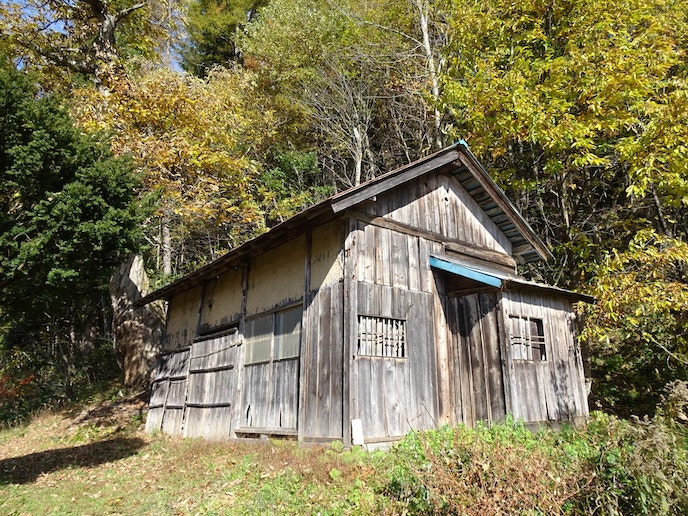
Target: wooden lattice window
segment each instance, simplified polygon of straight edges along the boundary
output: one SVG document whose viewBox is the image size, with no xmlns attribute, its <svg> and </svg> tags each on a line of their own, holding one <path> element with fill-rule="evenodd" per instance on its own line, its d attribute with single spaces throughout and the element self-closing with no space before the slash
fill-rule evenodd
<svg viewBox="0 0 688 516">
<path fill-rule="evenodd" d="M 510 315 L 511 327 L 511 335 L 510 340 L 513 360 L 543 361 L 547 361 L 546 347 L 543 320 L 538 318 Z"/>
<path fill-rule="evenodd" d="M 397 358 L 405 358 L 407 354 L 406 331 L 406 321 L 392 318 L 358 315 L 358 330 L 357 355 L 363 356 Z"/>
<path fill-rule="evenodd" d="M 245 334 L 246 349 L 245 354 L 245 364 L 261 363 L 298 357 L 300 353 L 302 306 L 262 315 L 246 321 Z"/>
</svg>

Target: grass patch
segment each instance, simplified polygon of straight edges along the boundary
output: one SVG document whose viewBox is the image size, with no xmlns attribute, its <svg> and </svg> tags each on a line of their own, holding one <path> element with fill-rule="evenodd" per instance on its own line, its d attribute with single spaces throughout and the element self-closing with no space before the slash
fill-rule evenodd
<svg viewBox="0 0 688 516">
<path fill-rule="evenodd" d="M 0 431 L 0 514 L 324 514 L 375 514 L 383 512 L 386 499 L 378 494 L 381 489 L 376 471 L 385 455 L 367 453 L 361 450 L 344 450 L 339 446 L 304 447 L 291 442 L 213 442 L 145 434 L 136 410 L 125 411 L 128 415 L 103 417 L 107 401 L 86 408 L 45 412 L 26 425 Z"/>
<path fill-rule="evenodd" d="M 329 446 L 303 446 L 290 441 L 236 442 L 211 442 L 143 433 L 145 402 L 135 397 L 124 398 L 120 396 L 39 415 L 27 424 L 0 431 L 0 514 L 322 514 L 460 514 L 464 515 L 529 514 L 644 514 L 671 515 L 688 514 L 688 429 L 685 423 L 688 391 L 683 383 L 670 392 L 652 420 L 627 421 L 596 412 L 587 428 L 533 433 L 514 421 L 492 426 L 442 428 L 435 431 L 410 434 L 387 453 L 369 453 L 357 448 L 345 451 L 339 442 Z"/>
</svg>

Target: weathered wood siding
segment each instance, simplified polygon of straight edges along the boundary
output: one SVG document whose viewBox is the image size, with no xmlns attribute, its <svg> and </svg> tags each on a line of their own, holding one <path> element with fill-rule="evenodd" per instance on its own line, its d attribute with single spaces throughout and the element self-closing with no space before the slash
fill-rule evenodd
<svg viewBox="0 0 688 516">
<path fill-rule="evenodd" d="M 151 396 L 146 424 L 146 432 L 152 432 L 161 430 L 166 433 L 173 435 L 182 435 L 183 431 L 184 412 L 190 352 L 189 348 L 164 353 L 161 357 L 152 386 Z"/>
<path fill-rule="evenodd" d="M 435 426 L 438 413 L 438 395 L 433 296 L 436 290 L 432 273 L 429 267 L 429 254 L 443 249 L 440 243 L 430 242 L 418 236 L 353 220 L 346 246 L 347 260 L 345 286 L 345 330 L 350 366 L 348 388 L 350 398 L 348 410 L 349 420 L 361 419 L 364 439 L 371 442 L 402 436 L 411 429 L 423 429 Z M 359 316 L 368 316 L 405 321 L 407 349 L 405 358 L 357 355 Z"/>
<path fill-rule="evenodd" d="M 301 416 L 299 436 L 304 440 L 343 439 L 344 425 L 343 415 L 344 355 L 343 351 L 344 335 L 344 244 L 346 221 L 338 220 L 315 229 L 312 234 L 312 244 L 308 266 L 309 274 L 308 291 L 304 316 L 303 349 L 301 364 L 302 391 L 300 412 Z"/>
<path fill-rule="evenodd" d="M 406 321 L 406 356 L 402 358 L 358 356 L 354 353 L 351 368 L 352 387 L 351 392 L 351 419 L 361 419 L 364 439 L 372 441 L 402 436 L 410 430 L 430 428 L 435 425 L 437 393 L 433 327 L 429 316 L 432 312 L 432 296 L 426 293 L 359 282 L 357 288 L 357 298 L 358 314 Z"/>
<path fill-rule="evenodd" d="M 296 433 L 298 429 L 299 374 L 300 356 L 260 363 L 244 364 L 240 379 L 241 385 L 241 400 L 237 432 L 283 432 Z M 306 236 L 302 236 L 288 242 L 251 260 L 249 267 L 245 317 L 249 318 L 258 315 L 269 313 L 303 299 L 304 293 L 306 256 L 308 252 Z"/>
<path fill-rule="evenodd" d="M 349 259 L 355 261 L 353 275 L 358 282 L 390 286 L 401 289 L 415 291 L 436 292 L 433 276 L 429 266 L 429 257 L 432 252 L 442 252 L 442 246 L 436 243 L 427 241 L 420 237 L 368 224 L 356 220 L 353 227 L 356 234 L 355 244 L 349 251 Z"/>
<path fill-rule="evenodd" d="M 299 360 L 296 358 L 269 363 L 246 365 L 244 370 L 242 408 L 237 431 L 241 432 L 256 429 L 264 433 L 280 431 L 297 432 L 298 400 L 299 387 L 298 382 L 298 370 Z"/>
<path fill-rule="evenodd" d="M 204 334 L 210 333 L 215 329 L 229 324 L 236 323 L 240 320 L 242 312 L 244 267 L 238 267 L 224 272 L 215 279 L 206 283 L 203 292 L 203 300 L 200 318 L 199 333 Z"/>
<path fill-rule="evenodd" d="M 185 414 L 184 437 L 204 437 L 212 439 L 222 439 L 230 436 L 232 429 L 232 410 L 234 406 L 236 395 L 237 350 L 242 339 L 237 331 L 229 334 L 194 343 L 191 349 L 189 360 Z"/>
<path fill-rule="evenodd" d="M 304 370 L 303 427 L 302 432 L 305 439 L 342 438 L 343 426 L 342 412 L 343 392 L 343 286 L 340 281 L 311 293 L 306 322 L 308 326 L 308 351 L 305 355 L 303 363 Z"/>
<path fill-rule="evenodd" d="M 458 256 L 468 263 L 509 273 L 515 267 L 510 242 L 452 175 L 432 173 L 347 207 L 339 219 L 305 229 L 302 235 L 256 256 L 244 255 L 244 263 L 172 298 L 168 310 L 167 347 L 179 351 L 164 356 L 154 382 L 147 428 L 180 435 L 222 438 L 234 435 L 285 434 L 307 440 L 341 439 L 350 444 L 352 420 L 360 420 L 365 442 L 393 440 L 413 429 L 431 428 L 440 424 L 500 420 L 510 411 L 518 418 L 533 422 L 587 417 L 587 407 L 580 355 L 572 336 L 572 314 L 569 302 L 547 294 L 491 290 L 472 280 L 465 281 L 430 268 L 430 256 Z M 515 360 L 511 352 L 509 315 L 542 319 L 547 347 L 547 360 Z M 292 329 L 278 331 L 287 352 L 276 352 L 279 320 Z M 266 352 L 267 321 L 273 317 L 272 350 Z"/>
<path fill-rule="evenodd" d="M 499 337 L 499 322 L 496 293 L 481 293 L 455 298 L 443 298 L 444 313 L 447 319 L 449 354 L 449 389 L 451 412 L 451 422 L 455 424 L 461 422 L 472 426 L 478 421 L 501 421 L 506 413 L 502 360 Z"/>
<path fill-rule="evenodd" d="M 443 235 L 449 240 L 458 240 L 468 242 L 477 247 L 511 255 L 511 243 L 456 179 L 446 174 L 431 173 L 401 188 L 393 189 L 377 196 L 376 202 L 367 204 L 365 211 L 372 215 L 383 216 L 397 222 L 407 224 L 419 229 Z"/>
<path fill-rule="evenodd" d="M 444 255 L 446 242 L 467 242 L 476 250 L 471 258 L 484 259 L 481 248 L 504 257 L 501 266 L 509 263 L 511 248 L 507 239 L 454 178 L 440 174 L 430 174 L 406 186 L 382 193 L 372 202 L 362 204 L 358 210 L 382 219 L 367 221 L 353 213 L 352 232 L 347 242 L 349 309 L 354 312 L 346 316 L 345 325 L 352 358 L 350 388 L 350 419 L 361 419 L 365 439 L 370 441 L 402 435 L 412 428 L 430 428 L 442 423 L 461 422 L 472 424 L 479 420 L 498 420 L 504 417 L 506 405 L 499 340 L 497 301 L 495 295 L 478 294 L 460 299 L 450 299 L 445 296 L 441 275 L 435 275 L 429 265 L 430 255 Z M 408 357 L 404 358 L 355 357 L 357 315 L 369 315 L 407 320 Z"/>
<path fill-rule="evenodd" d="M 169 350 L 177 349 L 189 346 L 197 334 L 199 315 L 203 286 L 198 286 L 178 294 L 170 300 L 167 313 L 167 323 L 165 332 L 164 349 Z"/>
<path fill-rule="evenodd" d="M 232 409 L 235 397 L 236 386 L 236 351 L 241 337 L 235 332 L 206 340 L 194 342 L 191 347 L 167 353 L 162 356 L 153 382 L 146 428 L 148 432 L 160 430 L 166 433 L 188 437 L 196 437 L 201 436 L 213 439 L 229 438 L 232 430 Z"/>
<path fill-rule="evenodd" d="M 508 291 L 503 293 L 502 300 L 504 315 L 504 332 L 508 350 L 507 357 L 511 397 L 511 411 L 515 417 L 528 422 L 538 422 L 571 420 L 588 417 L 588 408 L 580 350 L 574 339 L 573 314 L 570 304 L 566 299 L 522 291 Z M 545 345 L 547 356 L 545 361 L 523 360 L 513 359 L 509 343 L 512 336 L 512 329 L 508 321 L 509 315 L 541 319 L 543 323 Z"/>
</svg>

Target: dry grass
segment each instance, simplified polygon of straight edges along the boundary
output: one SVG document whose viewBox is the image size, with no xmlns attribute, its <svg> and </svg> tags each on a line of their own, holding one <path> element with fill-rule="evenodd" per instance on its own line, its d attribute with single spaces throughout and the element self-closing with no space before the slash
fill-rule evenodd
<svg viewBox="0 0 688 516">
<path fill-rule="evenodd" d="M 142 431 L 145 402 L 135 397 L 115 402 L 103 402 L 79 409 L 43 413 L 26 426 L 0 431 L 0 514 L 188 514 L 354 514 L 377 513 L 383 509 L 384 500 L 375 495 L 375 464 L 379 457 L 359 451 L 344 451 L 336 447 L 305 447 L 285 442 L 248 443 L 244 442 L 212 443 L 206 441 L 178 439 L 160 435 L 149 436 Z"/>
</svg>

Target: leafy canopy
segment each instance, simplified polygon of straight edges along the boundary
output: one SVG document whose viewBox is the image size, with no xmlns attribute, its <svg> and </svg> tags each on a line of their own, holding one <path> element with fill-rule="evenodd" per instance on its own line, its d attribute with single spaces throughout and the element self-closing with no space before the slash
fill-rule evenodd
<svg viewBox="0 0 688 516">
<path fill-rule="evenodd" d="M 477 152 L 489 157 L 505 185 L 555 248 L 559 245 L 569 261 L 599 259 L 601 249 L 609 245 L 625 245 L 636 230 L 650 223 L 665 234 L 684 230 L 672 215 L 673 208 L 685 208 L 688 198 L 688 162 L 686 158 L 688 78 L 684 64 L 688 21 L 688 1 L 665 2 L 660 0 L 569 1 L 557 4 L 533 0 L 515 3 L 504 0 L 451 0 L 447 11 L 450 40 L 447 72 L 444 77 L 444 100 L 456 119 L 452 135 L 465 138 Z"/>
<path fill-rule="evenodd" d="M 112 144 L 115 154 L 131 156 L 142 177 L 144 190 L 158 195 L 155 221 L 162 221 L 171 232 L 174 273 L 194 266 L 239 243 L 263 229 L 263 216 L 256 201 L 258 164 L 252 157 L 274 130 L 272 115 L 253 94 L 253 79 L 250 73 L 239 74 L 236 70 L 217 68 L 202 79 L 191 75 L 162 69 L 140 74 L 134 74 L 105 93 L 86 87 L 75 91 L 74 115 L 86 131 L 107 131 L 113 133 Z M 154 223 L 147 227 L 152 239 L 156 239 Z"/>
<path fill-rule="evenodd" d="M 0 350 L 17 346 L 34 356 L 42 356 L 54 365 L 58 362 L 65 373 L 73 366 L 72 360 L 82 338 L 86 321 L 100 301 L 114 267 L 124 256 L 137 248 L 142 214 L 136 198 L 137 180 L 128 161 L 112 158 L 107 145 L 78 131 L 56 97 L 39 94 L 31 78 L 4 62 L 0 69 L 0 122 L 3 128 L 0 138 L 0 299 Z"/>
<path fill-rule="evenodd" d="M 659 387 L 675 379 L 688 377 L 688 246 L 685 242 L 658 235 L 651 230 L 638 232 L 624 252 L 610 252 L 596 267 L 592 292 L 598 300 L 597 304 L 581 306 L 586 322 L 582 337 L 590 347 L 590 363 L 595 385 L 591 402 L 624 415 L 651 413 L 659 400 Z"/>
</svg>

